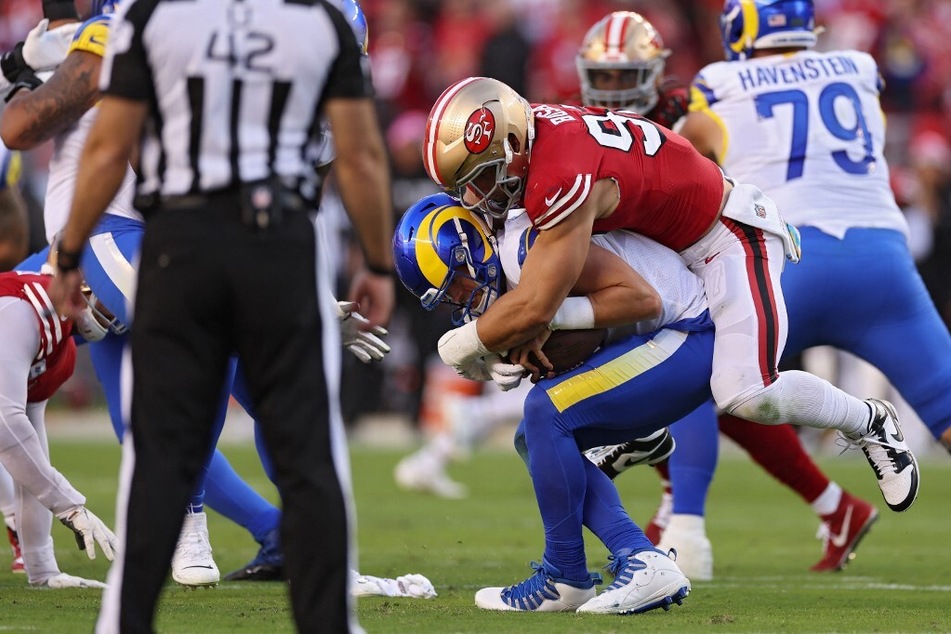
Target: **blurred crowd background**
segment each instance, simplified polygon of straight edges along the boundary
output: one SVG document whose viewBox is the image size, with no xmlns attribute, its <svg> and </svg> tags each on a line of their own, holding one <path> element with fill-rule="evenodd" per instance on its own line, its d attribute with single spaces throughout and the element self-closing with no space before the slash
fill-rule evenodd
<svg viewBox="0 0 951 634">
<path fill-rule="evenodd" d="M 394 203 L 397 216 L 419 198 L 436 190 L 423 171 L 420 151 L 428 110 L 445 87 L 471 74 L 502 79 L 533 102 L 578 103 L 580 94 L 574 58 L 587 29 L 611 10 L 638 10 L 657 27 L 671 53 L 665 74 L 687 84 L 705 64 L 723 59 L 717 19 L 723 2 L 713 0 L 360 0 L 369 22 L 369 50 L 380 115 L 392 166 Z M 951 322 L 951 0 L 815 0 L 818 23 L 826 29 L 818 41 L 821 49 L 852 48 L 873 54 L 886 83 L 882 101 L 888 121 L 887 153 L 894 190 L 912 229 L 912 248 L 927 284 L 947 324 Z M 393 351 L 382 365 L 364 367 L 346 354 L 344 409 L 348 423 L 375 413 L 399 414 L 414 422 L 425 407 L 424 384 L 439 363 L 434 354 L 437 339 L 449 326 L 447 315 L 424 314 L 417 301 L 399 288 L 400 307 L 390 328 Z M 0 0 L 0 47 L 7 51 L 42 18 L 39 0 Z M 49 147 L 25 156 L 24 185 L 33 207 L 31 234 L 34 248 L 42 246 L 43 236 L 41 211 Z M 339 260 L 341 285 L 360 256 L 348 239 L 346 222 L 331 189 L 324 203 L 323 220 L 344 238 Z M 92 372 L 82 367 L 59 402 L 75 407 L 98 403 L 97 388 Z M 853 369 L 837 382 L 858 380 Z"/>
</svg>

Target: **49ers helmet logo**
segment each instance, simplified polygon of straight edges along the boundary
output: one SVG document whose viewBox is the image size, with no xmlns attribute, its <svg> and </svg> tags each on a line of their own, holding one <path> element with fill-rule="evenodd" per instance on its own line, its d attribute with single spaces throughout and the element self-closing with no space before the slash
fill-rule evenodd
<svg viewBox="0 0 951 634">
<path fill-rule="evenodd" d="M 482 108 L 473 112 L 467 120 L 464 139 L 464 143 L 467 150 L 472 153 L 476 154 L 486 151 L 493 140 L 496 125 L 494 116 L 490 110 Z"/>
</svg>

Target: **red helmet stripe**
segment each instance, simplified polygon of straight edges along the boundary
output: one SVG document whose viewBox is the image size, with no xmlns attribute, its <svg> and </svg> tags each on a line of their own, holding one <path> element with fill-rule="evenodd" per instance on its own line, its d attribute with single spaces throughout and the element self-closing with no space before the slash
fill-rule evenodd
<svg viewBox="0 0 951 634">
<path fill-rule="evenodd" d="M 425 155 L 425 167 L 431 178 L 440 185 L 445 186 L 445 180 L 438 170 L 436 162 L 438 133 L 442 115 L 455 95 L 465 86 L 475 81 L 484 78 L 478 77 L 471 77 L 460 81 L 447 88 L 437 100 L 432 108 L 427 125 Z"/>
</svg>

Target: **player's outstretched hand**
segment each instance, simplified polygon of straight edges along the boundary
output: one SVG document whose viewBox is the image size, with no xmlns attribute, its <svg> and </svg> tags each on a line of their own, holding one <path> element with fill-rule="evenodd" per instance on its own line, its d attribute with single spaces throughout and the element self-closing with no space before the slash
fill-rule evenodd
<svg viewBox="0 0 951 634">
<path fill-rule="evenodd" d="M 57 516 L 61 522 L 75 533 L 76 541 L 79 548 L 86 551 L 87 556 L 92 560 L 96 559 L 95 545 L 98 543 L 108 561 L 114 560 L 117 549 L 117 538 L 106 524 L 84 506 L 79 506 Z"/>
<path fill-rule="evenodd" d="M 387 330 L 380 326 L 374 325 L 362 315 L 355 311 L 360 307 L 356 302 L 337 301 L 338 316 L 341 324 L 342 343 L 348 349 L 362 362 L 368 364 L 374 361 L 380 361 L 391 349 L 389 345 L 380 338 L 388 334 Z"/>
</svg>

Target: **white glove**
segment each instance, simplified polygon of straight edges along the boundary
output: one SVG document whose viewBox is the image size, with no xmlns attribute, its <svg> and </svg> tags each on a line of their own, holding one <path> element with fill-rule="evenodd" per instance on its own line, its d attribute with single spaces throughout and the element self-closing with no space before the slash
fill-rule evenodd
<svg viewBox="0 0 951 634">
<path fill-rule="evenodd" d="M 109 561 L 113 561 L 117 550 L 117 542 L 116 537 L 110 529 L 96 516 L 84 506 L 80 506 L 57 516 L 63 524 L 72 530 L 75 534 L 77 544 L 80 550 L 85 550 L 90 560 L 96 559 L 95 544 L 98 543 L 104 554 Z"/>
<path fill-rule="evenodd" d="M 500 356 L 496 354 L 490 354 L 485 359 L 485 365 L 492 379 L 502 391 L 508 391 L 518 387 L 525 373 L 525 368 L 519 364 L 512 364 L 503 362 Z"/>
<path fill-rule="evenodd" d="M 446 332 L 440 339 L 438 343 L 438 352 L 444 363 L 450 366 L 461 376 L 478 380 L 487 380 L 492 377 L 480 378 L 478 364 L 482 358 L 491 352 L 485 347 L 477 333 L 477 320 L 473 320 L 465 325 Z"/>
<path fill-rule="evenodd" d="M 358 305 L 353 302 L 337 301 L 338 316 L 341 324 L 342 342 L 361 362 L 368 364 L 375 360 L 380 361 L 392 349 L 380 337 L 386 336 L 389 331 L 379 326 L 373 326 L 368 330 L 362 330 L 361 326 L 371 323 L 367 319 L 355 310 Z"/>
<path fill-rule="evenodd" d="M 37 585 L 54 589 L 75 588 L 86 588 L 107 589 L 107 584 L 96 580 L 88 579 L 63 573 L 58 573 L 45 581 Z"/>
<path fill-rule="evenodd" d="M 396 580 L 398 588 L 398 593 L 394 596 L 429 599 L 438 596 L 433 585 L 428 578 L 420 574 L 407 574 L 409 575 L 399 576 Z"/>
<path fill-rule="evenodd" d="M 77 22 L 64 25 L 48 31 L 49 19 L 43 19 L 30 31 L 25 40 L 22 52 L 24 60 L 34 71 L 55 69 L 66 57 L 70 44 L 81 23 Z"/>
<path fill-rule="evenodd" d="M 374 577 L 369 575 L 361 575 L 351 570 L 351 592 L 355 597 L 376 596 L 418 598 L 430 599 L 437 596 L 434 586 L 425 576 L 418 574 L 412 574 L 401 576 L 395 579 Z"/>
</svg>

